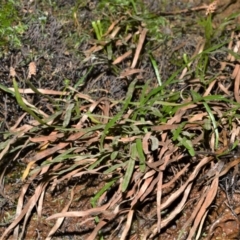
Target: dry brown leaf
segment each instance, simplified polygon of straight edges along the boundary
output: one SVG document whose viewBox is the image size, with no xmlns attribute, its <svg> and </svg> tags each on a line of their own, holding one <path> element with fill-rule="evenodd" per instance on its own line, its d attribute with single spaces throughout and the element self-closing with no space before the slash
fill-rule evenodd
<svg viewBox="0 0 240 240">
<path fill-rule="evenodd" d="M 130 210 L 128 213 L 127 220 L 124 230 L 121 236 L 120 240 L 125 240 L 127 237 L 127 235 L 131 227 L 132 223 L 133 216 L 134 212 L 134 210 Z"/>
<path fill-rule="evenodd" d="M 164 125 L 155 126 L 151 127 L 151 130 L 155 131 L 159 131 L 172 130 L 177 129 L 179 126 L 179 124 L 171 124 L 173 125 L 167 124 L 162 124 Z M 200 125 L 205 123 L 202 121 L 197 122 L 199 123 L 190 123 L 185 125 L 184 129 L 193 128 L 198 128 L 199 126 Z"/>
<path fill-rule="evenodd" d="M 231 94 L 228 90 L 228 89 L 230 86 L 230 84 L 227 88 L 220 82 L 218 82 L 218 85 L 221 90 L 227 95 L 230 96 Z"/>
<path fill-rule="evenodd" d="M 125 36 L 123 40 L 117 40 L 115 45 L 117 46 L 121 46 L 125 44 L 132 38 L 132 34 L 130 32 L 126 37 Z"/>
<path fill-rule="evenodd" d="M 65 95 L 70 94 L 65 92 L 52 90 L 44 89 L 36 89 L 41 93 L 47 95 Z M 20 93 L 29 94 L 37 94 L 31 89 L 22 89 L 20 88 L 18 89 Z M 13 88 L 7 88 L 10 90 L 14 92 L 15 92 L 15 89 Z"/>
<path fill-rule="evenodd" d="M 109 35 L 110 39 L 114 39 L 118 33 L 121 29 L 120 27 L 116 27 L 113 32 Z"/>
<path fill-rule="evenodd" d="M 25 185 L 21 188 L 21 192 L 20 195 L 18 199 L 18 205 L 17 203 L 16 213 L 15 217 L 19 216 L 21 213 L 24 203 L 25 195 L 28 189 L 31 184 L 32 180 L 35 179 L 38 174 L 38 172 L 32 175 L 32 176 L 26 184 L 23 184 Z M 20 226 L 18 224 L 14 229 L 13 237 L 14 239 L 18 239 L 19 229 Z"/>
<path fill-rule="evenodd" d="M 183 194 L 183 196 L 180 202 L 177 206 L 165 219 L 161 221 L 161 228 L 163 228 L 167 226 L 182 210 L 183 209 L 188 197 L 192 187 L 192 183 L 190 183 L 186 188 Z M 158 225 L 154 224 L 149 231 L 145 234 L 144 239 L 148 239 L 148 235 L 150 234 L 150 238 L 152 238 L 156 235 L 158 231 L 157 226 Z M 187 238 L 190 239 L 192 238 Z"/>
<path fill-rule="evenodd" d="M 130 50 L 128 51 L 114 60 L 112 64 L 115 65 L 121 62 L 128 57 L 131 56 L 132 52 L 132 50 Z"/>
<path fill-rule="evenodd" d="M 216 176 L 212 183 L 210 188 L 208 189 L 206 197 L 204 202 L 194 221 L 194 223 L 190 230 L 188 237 L 188 239 L 192 239 L 198 228 L 204 216 L 206 217 L 206 215 L 205 214 L 208 209 L 208 208 L 212 203 L 217 193 L 219 178 L 219 174 L 217 178 Z M 200 230 L 201 232 L 201 229 Z"/>
<path fill-rule="evenodd" d="M 215 80 L 211 82 L 203 95 L 204 97 L 209 95 L 211 92 L 214 86 L 217 81 L 218 80 Z"/>
<path fill-rule="evenodd" d="M 223 176 L 228 173 L 229 170 L 233 167 L 240 163 L 240 158 L 238 158 L 234 160 L 225 165 L 223 169 L 220 174 L 220 177 Z"/>
<path fill-rule="evenodd" d="M 150 128 L 154 131 L 159 131 L 172 130 L 176 129 L 180 126 L 177 124 L 162 124 L 164 125 L 154 126 Z"/>
<path fill-rule="evenodd" d="M 83 114 L 82 118 L 80 119 L 76 126 L 76 128 L 81 128 L 85 122 L 86 122 L 89 117 L 88 114 Z M 101 98 L 100 100 L 92 102 L 93 103 L 89 106 L 88 111 L 88 113 L 90 113 L 94 111 L 97 106 L 98 106 L 101 101 Z"/>
<path fill-rule="evenodd" d="M 110 33 L 120 21 L 124 19 L 126 17 L 121 17 L 121 18 L 113 22 L 110 26 L 107 31 L 103 36 L 108 36 Z"/>
<path fill-rule="evenodd" d="M 135 198 L 136 195 L 139 190 L 140 185 L 141 181 L 141 179 L 140 179 L 143 175 L 143 173 L 134 172 L 132 178 L 130 182 L 132 184 L 134 183 L 133 187 L 129 190 L 128 191 L 126 195 L 126 199 L 130 199 Z"/>
<path fill-rule="evenodd" d="M 56 152 L 62 149 L 70 144 L 71 143 L 60 143 L 55 146 L 51 148 L 44 150 L 35 154 L 29 161 L 29 162 L 31 161 L 32 162 L 36 162 L 46 157 L 48 157 L 55 153 Z"/>
<path fill-rule="evenodd" d="M 125 143 L 132 142 L 137 139 L 142 137 L 140 136 L 134 136 L 132 137 L 127 137 L 119 138 L 118 141 L 121 142 Z M 116 138 L 114 137 L 109 136 L 104 139 L 110 140 L 114 140 Z"/>
<path fill-rule="evenodd" d="M 17 120 L 15 124 L 13 125 L 15 126 L 10 127 L 10 131 L 12 132 L 16 132 L 16 130 L 19 125 L 24 118 L 27 114 L 28 113 L 23 113 Z"/>
<path fill-rule="evenodd" d="M 106 100 L 105 100 L 102 102 L 103 106 L 104 107 L 101 107 L 103 111 L 103 113 L 104 119 L 103 117 L 101 121 L 104 123 L 102 124 L 106 124 L 108 123 L 108 119 L 110 115 L 110 102 Z"/>
<path fill-rule="evenodd" d="M 121 71 L 120 78 L 120 79 L 123 78 L 130 76 L 137 73 L 146 72 L 144 70 L 140 69 L 125 69 L 122 73 Z"/>
<path fill-rule="evenodd" d="M 195 115 L 189 119 L 188 122 L 190 122 L 190 123 L 198 121 L 203 120 L 204 117 L 208 115 L 206 112 L 202 112 L 204 113 L 193 114 Z"/>
<path fill-rule="evenodd" d="M 237 138 L 238 140 L 238 136 L 240 135 L 240 128 L 239 126 L 240 124 L 237 125 L 237 124 L 233 122 L 232 124 L 232 128 L 229 142 L 232 143 L 236 141 Z"/>
<path fill-rule="evenodd" d="M 36 63 L 32 61 L 32 62 L 29 63 L 28 72 L 27 80 L 28 78 L 29 80 L 32 76 L 36 76 L 37 66 L 36 68 Z"/>
<path fill-rule="evenodd" d="M 102 214 L 106 217 L 109 217 L 113 215 L 114 214 L 110 211 L 105 210 L 109 207 L 110 203 L 108 203 L 100 207 L 98 207 L 83 211 L 74 211 L 62 213 L 58 213 L 54 214 L 46 219 L 47 220 L 56 219 L 54 218 L 71 217 L 82 217 L 92 215 L 96 216 L 100 214 Z"/>
<path fill-rule="evenodd" d="M 16 69 L 11 66 L 9 70 L 9 77 L 13 77 L 14 79 L 17 75 L 15 70 Z"/>
<path fill-rule="evenodd" d="M 15 219 L 8 227 L 7 230 L 6 228 L 0 239 L 3 240 L 8 236 L 11 231 L 15 228 L 20 221 L 25 217 L 23 227 L 21 228 L 22 232 L 20 236 L 20 239 L 22 239 L 22 235 L 24 234 L 26 225 L 33 208 L 36 204 L 39 197 L 42 191 L 46 186 L 46 183 L 45 185 L 41 185 L 37 187 L 34 194 L 29 200 L 22 211 L 20 213 Z M 18 239 L 17 237 L 16 239 Z"/>
<path fill-rule="evenodd" d="M 194 208 L 194 210 L 190 217 L 187 221 L 183 226 L 182 229 L 185 234 L 187 234 L 187 228 L 189 228 L 192 224 L 192 223 L 196 217 L 196 216 L 199 211 L 199 210 L 201 207 L 206 197 L 207 192 L 206 191 L 206 186 L 205 189 L 203 189 L 202 193 L 201 191 L 200 199 L 197 204 Z"/>
<path fill-rule="evenodd" d="M 144 175 L 144 178 L 147 177 L 145 176 L 150 174 L 151 175 L 146 178 L 144 182 L 140 188 L 140 189 L 136 195 L 135 196 L 132 202 L 131 203 L 131 208 L 133 208 L 133 207 L 139 200 L 146 191 L 154 178 L 154 176 L 150 176 L 156 172 L 152 170 L 153 171 L 151 171 Z M 139 182 L 142 183 L 142 181 Z"/>
<path fill-rule="evenodd" d="M 184 184 L 178 189 L 163 203 L 162 203 L 161 207 L 161 211 L 165 209 L 170 206 L 171 203 L 176 200 L 177 197 L 185 190 L 189 183 L 193 181 L 198 174 L 202 167 L 208 163 L 209 162 L 213 160 L 213 157 L 205 157 L 200 161 L 191 174 Z"/>
<path fill-rule="evenodd" d="M 146 37 L 147 31 L 149 31 L 145 28 L 141 31 L 140 35 L 139 40 L 136 51 L 134 57 L 131 67 L 131 68 L 135 68 L 136 67 L 139 56 L 144 42 Z"/>
<path fill-rule="evenodd" d="M 178 189 L 169 197 L 167 199 L 165 202 L 161 203 L 161 211 L 162 211 L 168 207 L 186 190 L 186 191 L 183 195 L 188 194 L 191 188 L 187 190 L 186 189 L 191 185 L 194 179 L 195 179 L 199 172 L 202 168 L 205 165 L 209 162 L 213 160 L 213 157 L 206 157 L 202 159 L 195 168 L 194 170 L 182 186 Z M 165 227 L 172 219 L 175 215 L 174 211 L 169 217 L 161 221 L 161 227 Z M 182 200 L 180 204 L 178 206 L 178 210 L 180 210 L 182 206 L 185 202 Z M 154 228 L 153 232 L 157 233 L 157 228 L 155 224 L 153 227 Z M 157 214 L 155 213 L 150 217 L 153 218 Z"/>
<path fill-rule="evenodd" d="M 38 143 L 40 142 L 51 141 L 55 141 L 60 138 L 64 137 L 64 133 L 60 133 L 54 132 L 52 135 L 52 133 L 48 136 L 42 136 L 31 138 L 30 136 L 29 140 L 32 142 Z"/>
<path fill-rule="evenodd" d="M 149 139 L 151 135 L 151 132 L 148 132 L 148 134 L 147 132 L 143 138 L 142 143 L 143 150 L 146 155 L 148 155 L 150 153 L 149 150 Z"/>
<path fill-rule="evenodd" d="M 240 103 L 239 89 L 240 81 L 240 65 L 238 65 L 239 69 L 236 76 L 234 86 L 234 96 L 237 102 Z"/>
<path fill-rule="evenodd" d="M 42 215 L 42 211 L 44 199 L 45 194 L 46 190 L 46 188 L 44 189 L 43 190 L 39 198 L 38 204 L 37 207 L 37 214 L 39 218 L 39 220 Z M 50 166 L 48 165 L 49 166 L 44 166 L 41 170 L 40 174 L 38 175 L 43 175 L 45 173 L 49 170 Z"/>
<path fill-rule="evenodd" d="M 157 177 L 152 179 L 154 180 L 151 182 L 151 184 L 144 193 L 140 199 L 141 202 L 145 200 L 145 199 L 151 192 L 155 190 L 156 186 L 156 185 L 158 182 L 158 178 Z"/>
<path fill-rule="evenodd" d="M 169 182 L 162 185 L 162 189 L 171 187 L 174 183 L 175 182 L 179 179 L 180 179 L 180 176 L 184 174 L 187 170 L 187 169 L 190 165 L 190 163 L 189 163 L 185 165 L 184 168 L 177 172 L 177 173 Z"/>
<path fill-rule="evenodd" d="M 107 221 L 105 220 L 101 220 L 94 229 L 90 236 L 85 240 L 91 240 L 96 239 L 96 237 L 101 229 L 107 224 Z"/>
<path fill-rule="evenodd" d="M 172 160 L 171 157 L 173 156 L 174 152 L 176 152 L 178 149 L 178 147 L 175 147 L 175 145 L 173 149 L 169 149 L 165 155 L 164 155 L 162 164 L 161 165 L 159 168 L 159 170 L 164 171 L 168 165 L 171 160 Z"/>
<path fill-rule="evenodd" d="M 51 240 L 51 236 L 58 230 L 64 220 L 64 216 L 63 218 L 58 218 L 55 224 L 52 228 L 48 234 L 47 238 L 45 239 L 47 240 Z M 68 212 L 67 211 L 69 208 L 73 200 L 74 194 L 74 187 L 71 191 L 71 198 L 67 205 L 63 208 L 62 213 Z"/>
<path fill-rule="evenodd" d="M 158 158 L 159 160 L 163 158 L 164 155 L 168 150 L 171 146 L 171 142 L 168 138 L 167 140 L 159 142 L 159 146 L 161 146 L 160 153 L 159 151 Z M 162 161 L 161 161 L 162 163 L 164 162 Z"/>
<path fill-rule="evenodd" d="M 236 78 L 238 73 L 240 70 L 240 65 L 238 64 L 236 64 L 234 69 L 231 75 L 231 78 L 234 79 Z"/>
<path fill-rule="evenodd" d="M 156 198 L 157 204 L 157 229 L 158 233 L 160 233 L 161 227 L 161 208 L 162 192 L 162 187 L 163 173 L 161 170 L 158 175 L 157 193 L 157 200 Z"/>
<path fill-rule="evenodd" d="M 30 203 L 25 214 L 24 219 L 23 225 L 21 229 L 22 232 L 21 233 L 19 239 L 23 239 L 24 233 L 25 235 L 25 230 L 29 220 L 30 215 L 31 216 L 33 208 L 37 205 L 37 202 L 41 194 L 44 190 L 48 184 L 48 182 L 43 184 L 38 185 L 36 189 L 35 190 L 34 194 L 30 199 L 29 201 Z M 27 205 L 25 205 L 25 208 L 23 210 L 25 209 Z"/>
</svg>

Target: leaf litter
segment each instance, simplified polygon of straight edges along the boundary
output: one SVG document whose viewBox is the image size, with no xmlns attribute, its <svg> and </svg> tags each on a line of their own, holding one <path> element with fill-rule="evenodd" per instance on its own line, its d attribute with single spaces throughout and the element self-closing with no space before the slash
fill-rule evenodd
<svg viewBox="0 0 240 240">
<path fill-rule="evenodd" d="M 137 16 L 133 9 L 132 14 L 126 13 L 113 22 L 103 32 L 104 24 L 94 21 L 93 26 L 97 39 L 87 50 L 82 51 L 84 55 L 83 64 L 94 65 L 97 70 L 88 76 L 86 84 L 76 83 L 78 87 L 73 87 L 67 84 L 61 90 L 37 85 L 35 80 L 38 76 L 37 66 L 41 62 L 29 61 L 27 78 L 32 83 L 25 87 L 16 67 L 9 68 L 13 86 L 1 84 L 1 90 L 14 98 L 24 113 L 3 134 L 4 142 L 0 145 L 1 175 L 1 199 L 15 203 L 15 212 L 2 231 L 1 240 L 11 236 L 15 239 L 24 239 L 34 216 L 39 222 L 44 221 L 48 228 L 47 232 L 37 233 L 48 239 L 64 235 L 62 228 L 72 218 L 77 218 L 77 235 L 83 235 L 85 239 L 153 239 L 157 237 L 167 239 L 213 239 L 227 234 L 232 238 L 239 236 L 237 231 L 229 233 L 223 225 L 230 222 L 239 228 L 238 184 L 240 155 L 238 150 L 239 132 L 238 121 L 239 97 L 239 36 L 236 30 L 223 32 L 229 36 L 229 40 L 213 47 L 208 45 L 207 39 L 189 53 L 188 57 L 182 60 L 180 68 L 167 76 L 162 73 L 162 67 L 156 68 L 159 57 L 156 52 L 169 45 L 172 39 L 167 38 L 152 49 L 151 28 L 144 23 L 144 19 Z M 3 181 L 8 178 L 9 170 L 16 162 L 19 157 L 21 162 L 21 185 L 17 198 L 10 197 L 4 189 L 8 184 Z M 211 4 L 194 8 L 167 12 L 163 15 L 178 15 L 201 10 L 206 11 L 205 34 L 209 34 L 211 16 L 218 8 L 215 1 Z M 60 196 L 56 209 L 45 209 L 46 204 L 57 196 Z M 48 103 L 45 107 L 30 98 L 38 95 Z M 119 95 L 115 97 L 110 85 L 120 85 Z M 219 215 L 213 212 L 214 205 L 219 206 Z M 218 60 L 222 52 L 224 60 Z M 134 25 L 125 26 L 128 21 Z M 225 198 L 225 204 L 218 202 Z M 212 44 L 216 43 L 213 35 Z"/>
</svg>

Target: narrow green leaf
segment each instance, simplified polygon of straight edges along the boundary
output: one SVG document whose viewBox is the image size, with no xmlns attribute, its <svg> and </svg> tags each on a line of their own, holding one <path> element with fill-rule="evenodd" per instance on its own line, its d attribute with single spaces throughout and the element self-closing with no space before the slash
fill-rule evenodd
<svg viewBox="0 0 240 240">
<path fill-rule="evenodd" d="M 114 151 L 113 153 L 112 151 L 110 158 L 112 161 L 115 160 L 119 152 L 118 151 Z"/>
<path fill-rule="evenodd" d="M 227 99 L 226 96 L 222 95 L 209 95 L 202 98 L 204 101 L 222 101 L 229 102 L 230 100 L 231 99 Z"/>
<path fill-rule="evenodd" d="M 144 172 L 146 167 L 145 158 L 145 156 L 143 150 L 142 141 L 141 139 L 137 139 L 136 142 L 136 146 L 138 154 L 139 160 L 139 165 L 141 172 Z"/>
<path fill-rule="evenodd" d="M 23 101 L 20 93 L 18 89 L 18 85 L 15 79 L 13 79 L 13 84 L 15 92 L 15 96 L 18 103 L 22 108 L 22 109 L 30 114 L 35 119 L 40 123 L 45 125 L 46 123 L 35 114 L 31 109 L 27 107 L 25 103 Z"/>
<path fill-rule="evenodd" d="M 95 207 L 97 206 L 97 202 L 100 197 L 101 197 L 103 193 L 109 190 L 111 186 L 115 183 L 118 178 L 115 178 L 113 179 L 109 182 L 106 183 L 102 189 L 101 188 L 99 192 L 97 192 L 97 193 L 90 201 L 92 206 Z"/>
<path fill-rule="evenodd" d="M 114 171 L 118 168 L 124 168 L 127 164 L 127 162 L 123 162 L 123 163 L 116 164 L 112 166 L 105 171 L 104 170 L 104 174 L 108 174 Z"/>
<path fill-rule="evenodd" d="M 12 140 L 13 139 L 9 139 L 6 141 L 1 141 L 0 146 L 0 150 L 5 148 Z"/>
<path fill-rule="evenodd" d="M 64 117 L 63 126 L 63 127 L 67 127 L 71 119 L 72 113 L 72 109 L 74 108 L 74 104 L 72 103 L 73 104 L 69 104 L 67 107 L 66 112 Z"/>
<path fill-rule="evenodd" d="M 71 154 L 70 156 L 70 153 L 74 151 L 77 148 L 71 148 L 67 150 L 60 154 L 56 157 L 51 160 L 47 160 L 42 163 L 42 165 L 50 165 L 57 162 L 62 162 L 67 159 L 73 158 L 77 156 L 77 154 Z"/>
<path fill-rule="evenodd" d="M 138 156 L 137 147 L 136 148 L 136 143 L 133 143 L 131 146 L 131 150 L 130 155 L 132 159 L 136 160 Z"/>
<path fill-rule="evenodd" d="M 125 192 L 128 187 L 130 181 L 132 176 L 135 164 L 135 160 L 131 159 L 128 161 L 127 170 L 124 177 L 122 185 L 122 192 Z"/>
<path fill-rule="evenodd" d="M 136 158 L 137 158 L 137 152 L 136 143 L 134 143 L 131 145 L 130 154 L 130 158 L 127 165 L 127 169 L 122 183 L 122 192 L 125 192 L 128 187 L 134 170 Z"/>
<path fill-rule="evenodd" d="M 193 102 L 197 102 L 201 101 L 202 97 L 200 94 L 194 91 L 190 91 L 193 99 Z"/>
<path fill-rule="evenodd" d="M 9 93 L 13 95 L 15 95 L 15 93 L 7 88 L 7 87 L 1 84 L 0 85 L 0 89 L 4 90 L 4 91 Z"/>
<path fill-rule="evenodd" d="M 182 132 L 184 125 L 185 127 L 186 122 L 182 122 L 184 123 L 181 123 L 177 129 L 173 130 L 172 129 L 173 137 L 173 141 L 176 141 Z"/>
<path fill-rule="evenodd" d="M 191 156 L 195 156 L 195 152 L 191 141 L 185 138 L 185 137 L 183 138 L 179 136 L 178 138 L 179 144 L 184 146 L 188 151 Z"/>
<path fill-rule="evenodd" d="M 116 122 L 121 118 L 124 112 L 127 108 L 128 107 L 133 95 L 135 84 L 137 83 L 137 79 L 136 79 L 132 81 L 129 87 L 128 91 L 126 95 L 126 100 L 125 98 L 124 104 L 121 111 L 120 111 L 107 123 L 103 132 L 101 136 L 100 143 L 100 147 L 102 150 L 104 149 L 103 144 L 103 142 L 107 133 L 108 133 L 109 129 L 113 127 Z"/>
<path fill-rule="evenodd" d="M 153 54 L 149 54 L 150 60 L 154 69 L 156 77 L 157 77 L 158 82 L 159 86 L 162 86 L 162 83 L 160 74 L 158 69 L 158 65 L 152 55 Z"/>
<path fill-rule="evenodd" d="M 218 129 L 217 127 L 217 123 L 213 114 L 210 108 L 206 102 L 203 102 L 203 104 L 205 107 L 208 113 L 212 123 L 214 129 L 215 135 L 215 149 L 218 149 L 219 135 Z"/>
<path fill-rule="evenodd" d="M 108 158 L 110 154 L 107 154 L 103 156 L 91 165 L 88 169 L 91 170 L 95 168 L 97 166 L 103 161 L 107 158 Z"/>
<path fill-rule="evenodd" d="M 190 140 L 186 140 L 185 142 L 184 140 L 184 143 L 188 150 L 191 156 L 195 156 L 195 152 L 191 141 Z"/>
<path fill-rule="evenodd" d="M 96 35 L 97 39 L 100 41 L 102 37 L 101 34 L 99 27 L 98 20 L 97 22 L 93 21 L 92 24 L 93 27 Z"/>
</svg>

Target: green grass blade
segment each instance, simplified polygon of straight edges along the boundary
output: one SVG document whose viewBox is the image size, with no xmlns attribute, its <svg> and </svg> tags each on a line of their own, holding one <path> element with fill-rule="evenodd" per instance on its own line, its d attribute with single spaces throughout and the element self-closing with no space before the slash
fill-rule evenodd
<svg viewBox="0 0 240 240">
<path fill-rule="evenodd" d="M 219 134 L 217 126 L 217 123 L 212 112 L 210 108 L 206 102 L 203 102 L 203 104 L 207 111 L 211 120 L 214 130 L 215 134 L 215 149 L 219 148 L 218 147 L 219 138 Z"/>
<path fill-rule="evenodd" d="M 104 192 L 108 191 L 110 188 L 115 182 L 118 178 L 115 178 L 113 179 L 109 182 L 106 183 L 102 189 L 98 192 L 97 193 L 90 201 L 92 206 L 95 207 L 97 206 L 97 202 L 98 200 Z"/>
<path fill-rule="evenodd" d="M 115 151 L 111 153 L 110 157 L 111 161 L 115 160 L 119 152 L 117 151 Z"/>
<path fill-rule="evenodd" d="M 15 93 L 7 88 L 7 87 L 1 84 L 0 85 L 0 89 L 2 89 L 4 91 L 13 95 L 15 95 Z"/>
<path fill-rule="evenodd" d="M 152 55 L 153 54 L 149 54 L 150 59 L 153 67 L 154 69 L 155 75 L 156 75 L 159 86 L 162 86 L 162 83 L 160 74 L 158 68 L 158 66 L 155 60 Z"/>
<path fill-rule="evenodd" d="M 140 139 L 136 139 L 136 146 L 139 159 L 139 165 L 141 172 L 144 172 L 146 167 L 145 158 L 144 152 L 143 151 L 142 140 Z"/>
<path fill-rule="evenodd" d="M 118 168 L 124 168 L 127 164 L 127 162 L 123 162 L 123 163 L 116 164 L 110 167 L 105 171 L 104 170 L 104 174 L 109 174 L 110 173 L 115 171 L 113 170 L 116 170 Z"/>
<path fill-rule="evenodd" d="M 193 147 L 192 142 L 185 137 L 183 138 L 179 136 L 178 139 L 178 140 L 180 144 L 181 145 L 182 145 L 187 148 L 188 151 L 191 156 L 195 156 L 195 152 Z"/>
<path fill-rule="evenodd" d="M 74 104 L 72 103 L 73 104 L 69 104 L 66 110 L 65 117 L 64 115 L 63 127 L 67 127 L 71 119 L 72 113 L 72 109 L 74 108 Z"/>
<path fill-rule="evenodd" d="M 88 169 L 91 170 L 98 166 L 99 166 L 99 164 L 107 158 L 109 158 L 110 153 L 104 155 L 91 165 Z"/>
<path fill-rule="evenodd" d="M 100 143 L 100 147 L 103 151 L 103 143 L 104 139 L 108 132 L 110 128 L 112 128 L 117 121 L 121 118 L 124 112 L 127 108 L 129 105 L 133 95 L 133 93 L 135 89 L 135 84 L 137 83 L 137 79 L 136 79 L 132 81 L 129 87 L 128 92 L 127 92 L 125 101 L 121 111 L 117 114 L 107 123 L 103 132 L 101 136 Z"/>
<path fill-rule="evenodd" d="M 22 108 L 25 111 L 31 115 L 36 120 L 40 123 L 45 125 L 46 123 L 35 114 L 31 109 L 27 107 L 25 103 L 23 101 L 20 93 L 18 89 L 18 85 L 15 79 L 13 79 L 13 84 L 15 92 L 15 96 L 18 103 Z"/>
<path fill-rule="evenodd" d="M 134 170 L 136 158 L 138 157 L 137 152 L 136 143 L 133 143 L 131 147 L 130 159 L 129 159 L 126 172 L 122 183 L 122 192 L 125 192 L 128 187 Z"/>
<path fill-rule="evenodd" d="M 125 192 L 128 187 L 130 181 L 133 173 L 135 164 L 135 160 L 131 159 L 128 161 L 127 170 L 124 177 L 122 185 L 122 192 Z"/>
</svg>

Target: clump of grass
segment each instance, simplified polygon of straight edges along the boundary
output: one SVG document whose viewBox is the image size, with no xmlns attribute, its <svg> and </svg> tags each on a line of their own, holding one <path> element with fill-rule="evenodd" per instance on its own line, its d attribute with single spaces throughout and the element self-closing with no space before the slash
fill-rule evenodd
<svg viewBox="0 0 240 240">
<path fill-rule="evenodd" d="M 21 45 L 21 36 L 24 32 L 26 29 L 26 25 L 22 22 L 20 17 L 18 14 L 17 5 L 14 1 L 8 0 L 4 0 L 0 7 L 0 47 L 3 48 L 7 48 L 7 46 L 10 48 L 19 48 Z"/>
<path fill-rule="evenodd" d="M 53 213 L 47 220 L 58 219 L 48 234 L 48 238 L 54 235 L 66 217 L 86 217 L 90 221 L 94 219 L 96 225 L 88 239 L 105 238 L 102 228 L 119 218 L 125 226 L 120 238 L 125 240 L 130 233 L 136 215 L 148 202 L 156 204 L 156 208 L 147 216 L 152 222 L 150 229 L 145 229 L 144 239 L 152 238 L 179 216 L 185 205 L 194 202 L 196 210 L 192 212 L 191 216 L 179 234 L 187 234 L 189 239 L 201 235 L 203 223 L 207 215 L 207 210 L 213 202 L 217 192 L 219 178 L 239 163 L 239 159 L 233 163 L 229 161 L 224 166 L 221 157 L 225 157 L 239 144 L 233 136 L 227 136 L 225 132 L 234 132 L 237 128 L 236 112 L 240 104 L 229 96 L 223 84 L 218 81 L 219 74 L 209 75 L 211 55 L 226 43 L 218 44 L 210 40 L 213 35 L 212 21 L 210 17 L 202 25 L 205 30 L 205 42 L 194 56 L 184 56 L 183 65 L 164 82 L 162 82 L 158 65 L 148 47 L 148 42 L 155 38 L 154 33 L 157 29 L 149 23 L 137 7 L 135 1 L 115 1 L 108 3 L 107 7 L 114 15 L 118 9 L 118 14 L 123 15 L 123 20 L 112 23 L 109 18 L 93 21 L 92 26 L 96 37 L 93 48 L 85 52 L 91 60 L 105 56 L 105 63 L 110 64 L 118 77 L 129 81 L 126 94 L 121 100 L 105 97 L 95 100 L 88 94 L 80 92 L 78 88 L 84 80 L 86 75 L 73 87 L 67 81 L 63 91 L 43 93 L 60 95 L 55 99 L 51 98 L 51 109 L 56 110 L 48 115 L 28 102 L 20 93 L 17 81 L 13 81 L 14 89 L 9 89 L 0 84 L 1 89 L 14 96 L 23 110 L 35 119 L 28 124 L 12 127 L 6 138 L 5 143 L 0 144 L 0 160 L 4 160 L 11 155 L 14 160 L 28 147 L 35 146 L 24 159 L 27 164 L 22 176 L 23 190 L 20 195 L 17 209 L 21 209 L 22 214 L 18 214 L 9 227 L 5 230 L 3 237 L 8 236 L 24 217 L 21 233 L 14 233 L 22 237 L 35 205 L 41 204 L 47 191 L 56 189 L 57 185 L 70 179 L 75 180 L 75 186 L 84 175 L 93 178 L 100 175 L 105 184 L 96 186 L 95 192 L 90 196 L 91 209 L 85 210 L 68 211 L 75 193 L 72 186 L 70 200 L 61 213 Z M 136 75 L 132 78 L 123 77 L 120 70 L 128 69 L 135 57 L 123 58 L 123 54 L 131 49 L 134 54 L 139 45 L 140 39 L 145 43 L 141 45 L 142 52 L 138 54 L 138 67 L 141 68 L 141 58 L 146 52 L 152 65 L 159 85 L 150 88 L 152 78 L 140 84 Z M 208 178 L 207 173 L 211 174 L 208 185 L 204 188 L 193 188 L 199 177 Z M 202 152 L 211 150 L 216 157 L 206 156 L 199 159 L 197 152 Z M 32 182 L 36 186 L 30 197 L 26 198 L 26 189 L 30 188 Z M 174 91 L 174 85 L 188 82 L 180 91 Z M 145 35 L 135 34 L 139 28 L 149 28 Z M 199 194 L 200 199 L 190 199 L 193 189 Z M 234 139 L 232 148 L 228 149 L 227 138 Z M 112 237 L 116 236 L 121 230 L 113 230 Z M 131 33 L 130 42 L 123 39 Z M 88 67 L 88 75 L 95 66 Z M 115 106 L 120 106 L 116 114 Z M 41 206 L 37 212 L 41 216 Z M 230 127 L 229 122 L 236 124 Z M 130 14 L 124 14 L 127 9 Z M 135 65 L 129 70 L 135 70 Z M 26 204 L 21 206 L 25 199 Z"/>
</svg>

